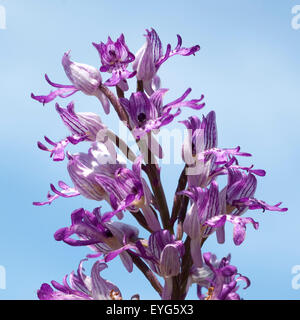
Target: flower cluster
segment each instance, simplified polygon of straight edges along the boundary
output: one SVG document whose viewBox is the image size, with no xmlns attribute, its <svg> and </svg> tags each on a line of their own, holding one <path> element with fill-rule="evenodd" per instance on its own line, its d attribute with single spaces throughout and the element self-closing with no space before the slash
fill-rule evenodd
<svg viewBox="0 0 300 320">
<path fill-rule="evenodd" d="M 240 299 L 237 282 L 243 280 L 248 288 L 250 280 L 238 272 L 236 267 L 230 264 L 230 255 L 219 260 L 210 252 L 202 253 L 205 240 L 215 232 L 218 244 L 225 243 L 225 223 L 233 223 L 233 243 L 240 246 L 245 240 L 247 223 L 258 229 L 259 225 L 252 217 L 244 216 L 247 211 L 257 209 L 282 212 L 288 210 L 279 204 L 271 205 L 255 197 L 257 178 L 265 176 L 266 171 L 240 165 L 238 157 L 251 157 L 249 153 L 243 152 L 240 147 L 224 148 L 219 147 L 215 112 L 211 111 L 200 118 L 195 115 L 179 122 L 181 127 L 188 131 L 182 147 L 183 170 L 180 176 L 171 211 L 164 192 L 158 160 L 164 157 L 163 148 L 155 137 L 161 128 L 166 126 L 181 114 L 182 108 L 187 107 L 197 112 L 205 106 L 204 96 L 189 100 L 190 87 L 172 102 L 163 102 L 168 89 L 162 88 L 158 72 L 163 63 L 175 55 L 188 56 L 195 55 L 201 48 L 197 45 L 187 48 L 182 46 L 182 39 L 178 34 L 175 49 L 169 43 L 164 50 L 156 30 L 146 30 L 146 42 L 135 55 L 128 49 L 123 33 L 115 42 L 109 37 L 106 43 L 92 43 L 99 53 L 101 64 L 99 68 L 71 61 L 69 51 L 63 55 L 62 65 L 71 84 L 63 85 L 52 82 L 46 74 L 46 80 L 55 90 L 46 95 L 30 95 L 44 105 L 58 98 L 67 98 L 79 91 L 99 99 L 106 114 L 110 113 L 111 105 L 131 133 L 138 147 L 139 155 L 135 154 L 122 139 L 108 128 L 97 114 L 89 112 L 76 112 L 74 102 L 69 102 L 65 108 L 56 103 L 56 110 L 70 134 L 56 142 L 45 136 L 48 145 L 38 141 L 38 148 L 49 153 L 54 161 L 67 161 L 67 171 L 73 186 L 59 180 L 58 186 L 50 185 L 52 193 L 48 193 L 47 200 L 33 203 L 38 206 L 50 204 L 59 197 L 67 198 L 81 196 L 98 202 L 105 201 L 110 209 L 103 213 L 98 203 L 92 212 L 81 207 L 71 213 L 71 224 L 56 231 L 54 238 L 71 246 L 84 246 L 93 251 L 79 263 L 78 272 L 65 277 L 62 284 L 52 281 L 52 287 L 44 283 L 38 291 L 38 298 L 48 300 L 99 299 L 121 300 L 122 296 L 118 287 L 99 276 L 111 260 L 120 258 L 126 270 L 131 273 L 135 266 L 140 269 L 162 299 L 185 299 L 191 286 L 196 285 L 199 300 L 225 300 Z M 72 154 L 64 149 L 68 146 L 84 142 L 89 144 L 88 152 Z M 132 215 L 136 220 L 137 225 L 149 232 L 149 237 L 141 237 L 138 227 L 124 223 L 127 215 Z M 90 277 L 84 274 L 83 261 L 89 259 L 97 259 L 92 268 Z M 125 98 L 130 83 L 135 77 L 137 90 Z M 222 188 L 217 181 L 219 176 L 226 176 L 226 183 Z M 102 75 L 109 72 L 109 78 L 103 82 Z M 136 293 L 131 299 L 140 299 Z M 111 90 L 112 86 L 116 91 L 115 95 Z"/>
</svg>

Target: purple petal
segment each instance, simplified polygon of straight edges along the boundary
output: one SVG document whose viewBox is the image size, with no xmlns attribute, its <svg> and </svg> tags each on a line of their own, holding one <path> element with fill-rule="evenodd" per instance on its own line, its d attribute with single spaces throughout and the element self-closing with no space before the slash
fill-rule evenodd
<svg viewBox="0 0 300 320">
<path fill-rule="evenodd" d="M 43 103 L 43 105 L 52 101 L 57 97 L 65 98 L 70 96 L 77 92 L 78 90 L 75 87 L 71 88 L 62 88 L 51 92 L 47 95 L 37 96 L 32 93 L 30 97 L 40 102 L 41 103 Z"/>
<path fill-rule="evenodd" d="M 66 88 L 73 89 L 75 88 L 74 85 L 64 85 L 55 83 L 50 80 L 47 74 L 45 74 L 45 78 L 48 83 L 52 86 L 58 88 Z"/>
<path fill-rule="evenodd" d="M 259 225 L 259 223 L 254 221 L 252 218 L 235 217 L 227 216 L 227 220 L 234 224 L 233 237 L 234 242 L 237 246 L 241 244 L 245 239 L 246 233 L 246 225 L 247 223 L 251 223 L 256 230 L 258 229 Z"/>
<path fill-rule="evenodd" d="M 242 281 L 246 282 L 246 286 L 242 289 L 247 289 L 251 284 L 250 279 L 247 277 L 240 275 L 237 279 L 236 277 L 236 281 Z"/>
<path fill-rule="evenodd" d="M 111 261 L 112 260 L 123 252 L 130 249 L 136 249 L 136 246 L 128 244 L 116 250 L 112 251 L 106 255 L 104 261 L 107 262 Z"/>
<path fill-rule="evenodd" d="M 226 217 L 228 216 L 224 215 L 218 215 L 220 216 L 216 216 L 212 218 L 211 218 L 204 223 L 204 225 L 206 225 L 210 226 L 214 228 L 218 228 L 223 227 L 226 221 Z"/>
</svg>

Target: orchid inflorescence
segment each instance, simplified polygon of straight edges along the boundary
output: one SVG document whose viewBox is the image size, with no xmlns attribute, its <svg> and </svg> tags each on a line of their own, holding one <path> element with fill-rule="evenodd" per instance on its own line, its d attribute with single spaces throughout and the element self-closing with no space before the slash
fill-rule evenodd
<svg viewBox="0 0 300 320">
<path fill-rule="evenodd" d="M 236 267 L 230 264 L 230 255 L 219 260 L 210 252 L 202 253 L 202 247 L 209 236 L 215 232 L 218 244 L 225 243 L 225 225 L 227 221 L 233 224 L 233 242 L 239 246 L 245 239 L 246 225 L 251 223 L 256 230 L 260 226 L 253 218 L 242 216 L 249 210 L 258 209 L 283 212 L 288 208 L 280 208 L 281 203 L 272 206 L 254 197 L 257 185 L 257 176 L 265 176 L 264 170 L 240 166 L 238 157 L 251 157 L 249 153 L 242 152 L 240 148 L 218 148 L 216 116 L 214 110 L 201 118 L 194 116 L 179 122 L 188 133 L 182 147 L 182 156 L 184 167 L 180 175 L 171 211 L 168 205 L 161 180 L 161 170 L 158 161 L 164 157 L 163 148 L 155 137 L 161 128 L 169 124 L 180 115 L 183 107 L 191 108 L 197 112 L 205 106 L 203 94 L 198 99 L 186 100 L 191 92 L 190 87 L 174 101 L 167 103 L 162 102 L 168 89 L 162 88 L 158 72 L 162 64 L 175 55 L 188 56 L 193 55 L 201 49 L 198 45 L 189 48 L 183 47 L 181 37 L 177 35 L 178 43 L 174 49 L 169 43 L 164 51 L 159 37 L 155 30 L 146 30 L 146 42 L 136 55 L 130 52 L 123 34 L 114 42 L 109 36 L 107 43 L 92 43 L 99 53 L 101 62 L 100 69 L 84 64 L 71 61 L 69 51 L 63 55 L 62 65 L 71 84 L 63 85 L 52 82 L 46 74 L 45 79 L 55 90 L 46 95 L 31 95 L 33 99 L 46 104 L 58 98 L 67 98 L 79 91 L 97 97 L 100 101 L 106 114 L 110 113 L 110 106 L 114 108 L 119 118 L 132 134 L 139 150 L 138 156 L 129 148 L 127 143 L 108 128 L 96 113 L 75 111 L 74 102 L 70 102 L 65 109 L 56 102 L 56 110 L 70 132 L 69 136 L 57 142 L 45 137 L 46 144 L 38 141 L 38 148 L 50 152 L 50 157 L 55 161 L 68 160 L 67 168 L 73 187 L 62 181 L 58 181 L 58 187 L 52 184 L 46 201 L 33 203 L 38 206 L 50 204 L 56 199 L 80 196 L 97 201 L 106 201 L 111 209 L 103 214 L 99 205 L 91 212 L 80 207 L 71 214 L 71 225 L 55 232 L 54 238 L 71 246 L 87 246 L 95 253 L 89 254 L 80 262 L 77 272 L 65 277 L 62 284 L 52 280 L 51 285 L 44 283 L 38 291 L 38 298 L 49 300 L 119 300 L 123 297 L 117 286 L 102 278 L 100 274 L 112 259 L 120 258 L 126 270 L 132 273 L 134 265 L 140 270 L 162 299 L 185 299 L 190 288 L 195 284 L 199 300 L 225 300 L 240 299 L 238 281 L 244 281 L 246 289 L 250 284 L 250 280 L 239 273 Z M 125 213 L 132 215 L 140 227 L 150 234 L 148 239 L 139 236 L 139 228 L 122 222 Z M 64 149 L 69 145 L 76 145 L 83 142 L 90 143 L 89 151 L 72 154 Z M 90 277 L 84 274 L 83 261 L 97 258 L 92 268 Z M 125 94 L 129 89 L 129 79 L 136 79 L 136 90 L 126 99 Z M 218 176 L 227 176 L 227 183 L 220 189 L 217 180 Z M 107 81 L 103 82 L 101 72 L 111 74 Z M 131 299 L 139 299 L 139 294 L 134 294 Z M 115 87 L 116 95 L 110 90 Z"/>
</svg>

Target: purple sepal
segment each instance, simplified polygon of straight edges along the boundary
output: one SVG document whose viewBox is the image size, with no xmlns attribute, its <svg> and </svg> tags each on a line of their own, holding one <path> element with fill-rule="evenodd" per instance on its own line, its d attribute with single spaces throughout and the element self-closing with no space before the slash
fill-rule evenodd
<svg viewBox="0 0 300 320">
<path fill-rule="evenodd" d="M 177 193 L 180 195 L 185 195 L 191 198 L 192 202 L 192 206 L 188 211 L 185 218 L 183 225 L 183 230 L 193 239 L 200 239 L 203 237 L 207 237 L 214 231 L 212 228 L 208 228 L 203 229 L 204 222 L 219 214 L 220 210 L 219 196 L 218 185 L 214 180 L 209 188 L 191 187 L 187 190 Z"/>
<path fill-rule="evenodd" d="M 201 237 L 196 238 L 192 239 L 191 238 L 190 249 L 191 255 L 193 262 L 193 266 L 197 268 L 201 268 L 203 265 L 202 253 L 201 246 Z"/>
<path fill-rule="evenodd" d="M 252 198 L 256 190 L 257 184 L 257 179 L 252 173 L 246 174 L 237 169 L 229 168 L 228 171 L 228 179 L 227 190 L 226 195 L 227 201 L 231 206 L 237 200 L 244 198 Z M 244 212 L 245 205 L 241 204 L 242 207 L 241 210 L 237 210 L 240 212 L 234 212 L 235 215 L 240 214 Z"/>
<path fill-rule="evenodd" d="M 146 42 L 144 46 L 136 53 L 136 58 L 132 66 L 134 71 L 135 69 L 137 73 L 136 75 L 138 80 L 146 81 L 147 82 L 151 82 L 155 75 L 157 70 L 155 65 L 155 61 L 153 44 L 150 37 L 146 35 Z"/>
<path fill-rule="evenodd" d="M 102 80 L 100 72 L 95 68 L 91 66 L 85 64 L 74 62 L 70 60 L 70 51 L 65 53 L 62 59 L 62 64 L 66 74 L 69 79 L 76 89 L 80 90 L 88 95 L 94 95 L 98 89 L 100 85 Z"/>
<path fill-rule="evenodd" d="M 148 261 L 150 266 L 153 271 L 166 278 L 167 278 L 173 275 L 177 275 L 180 270 L 180 260 L 184 253 L 184 246 L 182 241 L 176 241 L 173 235 L 172 236 L 168 230 L 160 230 L 151 234 L 148 244 L 148 249 L 147 254 L 154 258 Z M 170 260 L 174 259 L 172 263 L 170 265 Z M 147 257 L 143 257 L 147 260 Z"/>
<path fill-rule="evenodd" d="M 194 202 L 189 210 L 186 215 L 183 225 L 183 230 L 193 239 L 200 238 L 201 234 L 201 223 L 207 212 L 207 208 L 209 199 L 208 194 L 208 190 L 199 188 L 197 189 L 192 188 L 191 190 L 193 199 Z M 190 194 L 186 191 L 178 194 L 183 194 L 187 195 Z"/>
<path fill-rule="evenodd" d="M 166 245 L 161 254 L 160 259 L 160 271 L 163 276 L 167 278 L 172 277 L 178 275 L 181 269 L 181 261 L 182 253 L 181 249 L 182 248 L 182 244 L 180 241 L 179 243 L 171 244 Z M 181 246 L 181 248 L 177 248 L 179 247 L 177 246 Z"/>
</svg>

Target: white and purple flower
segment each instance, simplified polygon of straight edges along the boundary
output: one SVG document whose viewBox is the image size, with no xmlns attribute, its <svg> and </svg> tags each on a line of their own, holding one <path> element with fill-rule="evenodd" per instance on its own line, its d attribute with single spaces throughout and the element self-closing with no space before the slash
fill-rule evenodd
<svg viewBox="0 0 300 320">
<path fill-rule="evenodd" d="M 52 101 L 57 97 L 63 98 L 67 98 L 79 91 L 81 91 L 87 95 L 96 96 L 100 101 L 106 114 L 108 114 L 110 110 L 110 104 L 108 98 L 103 94 L 99 88 L 102 82 L 102 78 L 99 70 L 91 66 L 84 64 L 70 61 L 70 51 L 64 54 L 62 60 L 62 64 L 66 74 L 72 84 L 73 85 L 65 85 L 57 84 L 51 81 L 47 75 L 45 75 L 46 80 L 52 87 L 57 88 L 55 91 L 51 91 L 49 95 L 36 96 L 32 92 L 31 97 L 34 99 L 44 104 L 48 103 Z"/>
<path fill-rule="evenodd" d="M 145 90 L 149 96 L 156 90 L 159 88 L 160 80 L 156 74 L 161 65 L 171 57 L 175 55 L 179 55 L 186 56 L 193 55 L 201 49 L 199 45 L 194 46 L 190 48 L 186 48 L 182 47 L 182 39 L 180 35 L 177 35 L 177 39 L 178 41 L 176 47 L 172 51 L 170 43 L 167 46 L 166 53 L 163 53 L 163 49 L 161 41 L 157 33 L 154 29 L 150 29 L 152 31 L 146 30 L 147 34 L 145 35 L 146 39 L 146 43 L 142 46 L 136 54 L 136 58 L 133 64 L 133 68 L 137 73 L 137 79 L 143 82 L 143 86 Z"/>
<path fill-rule="evenodd" d="M 159 129 L 173 121 L 173 119 L 179 115 L 182 107 L 188 107 L 198 111 L 206 105 L 203 102 L 204 96 L 202 95 L 200 99 L 196 99 L 185 101 L 186 97 L 190 94 L 191 90 L 189 87 L 183 95 L 174 101 L 163 106 L 163 97 L 169 89 L 160 89 L 156 91 L 148 98 L 144 92 L 140 92 L 132 93 L 129 100 L 125 98 L 119 98 L 120 102 L 126 111 L 129 117 L 130 124 L 133 129 L 133 133 L 136 138 L 140 138 L 152 131 Z M 170 112 L 174 109 L 178 110 L 173 114 Z"/>
<path fill-rule="evenodd" d="M 100 57 L 102 65 L 100 69 L 101 72 L 105 72 L 112 73 L 112 77 L 105 82 L 104 85 L 109 86 L 119 86 L 123 91 L 127 91 L 129 88 L 126 80 L 135 76 L 136 72 L 130 72 L 127 70 L 128 64 L 134 61 L 135 57 L 129 50 L 125 42 L 125 38 L 122 33 L 115 43 L 109 36 L 106 45 L 102 42 L 99 44 L 93 43 L 94 47 L 98 50 Z"/>
<path fill-rule="evenodd" d="M 231 256 L 225 257 L 220 261 L 217 260 L 215 255 L 209 252 L 203 254 L 204 263 L 205 263 L 204 269 L 206 269 L 206 272 L 197 271 L 198 275 L 204 274 L 205 277 L 198 276 L 198 278 L 194 272 L 194 280 L 197 284 L 197 291 L 199 299 L 204 300 L 239 300 L 241 299 L 237 291 L 239 288 L 238 281 L 244 281 L 247 285 L 242 289 L 247 289 L 250 285 L 250 280 L 246 277 L 239 274 L 236 267 L 230 264 Z M 207 294 L 202 294 L 202 287 L 208 289 Z"/>
<path fill-rule="evenodd" d="M 83 262 L 88 259 L 84 259 L 80 263 L 76 274 L 74 271 L 69 275 L 69 279 L 70 285 L 68 282 L 68 275 L 65 276 L 63 280 L 63 285 L 55 281 L 51 281 L 52 288 L 48 283 L 42 284 L 41 288 L 38 290 L 37 295 L 40 300 L 122 300 L 122 296 L 118 287 L 109 281 L 101 277 L 100 273 L 108 267 L 106 263 L 95 262 L 92 268 L 90 277 L 84 274 Z M 135 300 L 139 299 L 139 295 L 135 295 L 131 298 Z"/>
</svg>

